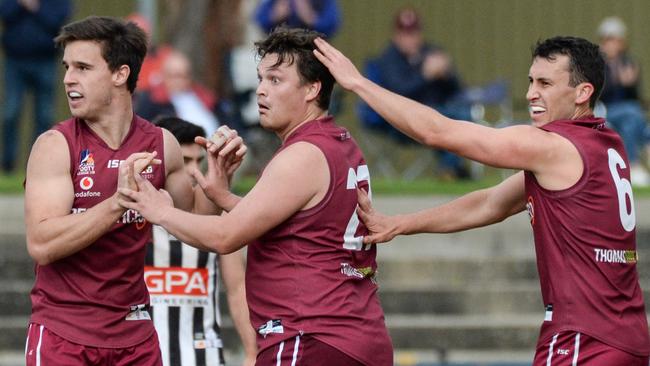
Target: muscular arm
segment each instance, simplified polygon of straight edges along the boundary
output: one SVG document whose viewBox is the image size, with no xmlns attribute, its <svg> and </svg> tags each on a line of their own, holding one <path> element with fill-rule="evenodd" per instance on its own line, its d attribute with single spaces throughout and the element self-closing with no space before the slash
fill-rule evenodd
<svg viewBox="0 0 650 366">
<path fill-rule="evenodd" d="M 247 361 L 253 364 L 255 360 L 257 351 L 256 344 L 256 336 L 255 331 L 250 322 L 246 298 L 245 285 L 245 273 L 244 260 L 242 250 L 229 254 L 220 256 L 220 264 L 222 276 L 225 287 L 231 317 L 242 343 Z"/>
<path fill-rule="evenodd" d="M 576 148 L 566 139 L 558 135 L 530 126 L 515 126 L 498 129 L 448 118 L 431 108 L 387 90 L 363 77 L 347 57 L 321 39 L 316 39 L 318 49 L 314 53 L 332 73 L 336 79 L 344 88 L 352 91 L 358 95 L 391 124 L 420 143 L 433 147 L 444 149 L 465 157 L 491 166 L 532 171 L 541 181 L 546 181 L 548 177 L 567 179 L 559 185 L 569 186 L 577 181 L 581 173 L 582 161 Z"/>
<path fill-rule="evenodd" d="M 171 208 L 165 204 L 164 198 L 145 180 L 139 178 L 140 192 L 128 191 L 123 192 L 137 202 L 120 202 L 127 207 L 136 209 L 149 221 L 162 226 L 179 239 L 188 244 L 224 254 L 235 251 L 278 225 L 297 212 L 313 206 L 323 198 L 329 185 L 329 169 L 323 153 L 314 145 L 307 143 L 297 143 L 284 150 L 271 161 L 255 186 L 230 212 L 221 216 L 208 216 L 196 215 Z M 311 174 L 303 174 L 307 170 Z"/>
<path fill-rule="evenodd" d="M 110 229 L 124 211 L 117 202 L 117 193 L 84 212 L 75 214 L 71 213 L 74 196 L 73 185 L 70 174 L 70 160 L 67 144 L 62 134 L 56 131 L 48 131 L 39 137 L 32 148 L 27 166 L 25 192 L 25 215 L 27 246 L 30 255 L 39 265 L 45 265 L 78 252 L 91 244 Z"/>
<path fill-rule="evenodd" d="M 360 204 L 359 215 L 372 234 L 363 239 L 365 243 L 386 242 L 398 235 L 405 235 L 421 233 L 450 233 L 480 227 L 499 222 L 510 216 L 523 210 L 525 206 L 524 173 L 519 172 L 493 187 L 472 192 L 450 202 L 442 205 L 410 214 L 391 216 L 386 216 L 376 213 L 371 207 L 368 199 L 364 195 L 360 195 Z"/>
</svg>

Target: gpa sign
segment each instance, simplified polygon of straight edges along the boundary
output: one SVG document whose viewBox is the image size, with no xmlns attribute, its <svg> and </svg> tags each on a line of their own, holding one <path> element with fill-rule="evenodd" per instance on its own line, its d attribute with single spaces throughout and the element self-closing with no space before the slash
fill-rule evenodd
<svg viewBox="0 0 650 366">
<path fill-rule="evenodd" d="M 170 267 L 163 268 L 157 267 L 146 266 L 144 276 L 145 283 L 151 295 L 207 296 L 208 292 L 208 272 L 207 268 L 192 268 Z"/>
</svg>

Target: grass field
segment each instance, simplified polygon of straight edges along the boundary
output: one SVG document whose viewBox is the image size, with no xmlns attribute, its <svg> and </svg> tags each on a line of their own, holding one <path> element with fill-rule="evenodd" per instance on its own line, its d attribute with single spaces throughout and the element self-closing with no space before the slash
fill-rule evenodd
<svg viewBox="0 0 650 366">
<path fill-rule="evenodd" d="M 387 195 L 461 195 L 477 189 L 486 188 L 498 183 L 501 178 L 497 176 L 491 175 L 479 180 L 465 181 L 458 181 L 452 182 L 433 179 L 420 179 L 408 182 L 399 180 L 373 179 L 372 184 L 373 194 Z M 0 194 L 21 194 L 24 192 L 23 187 L 24 175 L 18 174 L 16 175 L 0 175 Z M 254 185 L 256 177 L 245 177 L 236 182 L 233 190 L 239 194 L 246 192 Z M 650 187 L 634 187 L 635 197 L 650 197 Z"/>
<path fill-rule="evenodd" d="M 392 195 L 428 195 L 432 194 L 451 195 L 459 195 L 473 190 L 490 186 L 499 182 L 497 178 L 492 177 L 474 181 L 460 181 L 456 182 L 433 180 L 435 179 L 421 179 L 408 182 L 397 180 L 376 179 L 372 180 L 372 184 L 373 194 Z M 23 194 L 23 187 L 24 175 L 0 175 L 0 194 Z M 252 187 L 256 179 L 255 177 L 245 177 L 235 183 L 234 190 L 239 193 L 245 193 Z"/>
</svg>

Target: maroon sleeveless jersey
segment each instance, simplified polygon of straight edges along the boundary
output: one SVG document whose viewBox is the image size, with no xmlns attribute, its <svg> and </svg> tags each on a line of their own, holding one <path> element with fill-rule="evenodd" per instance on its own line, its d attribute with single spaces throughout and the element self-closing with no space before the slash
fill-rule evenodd
<svg viewBox="0 0 650 366">
<path fill-rule="evenodd" d="M 299 334 L 308 334 L 368 365 L 392 365 L 392 344 L 385 325 L 383 311 L 378 299 L 375 277 L 376 267 L 376 245 L 363 245 L 361 236 L 368 232 L 356 215 L 357 199 L 356 186 L 369 188 L 368 168 L 359 148 L 347 130 L 336 125 L 331 117 L 305 123 L 290 135 L 278 152 L 297 142 L 308 142 L 318 147 L 326 157 L 330 172 L 330 184 L 324 199 L 314 207 L 297 213 L 249 245 L 246 278 L 246 287 L 252 325 L 257 329 L 259 351 Z"/>
<path fill-rule="evenodd" d="M 561 331 L 570 330 L 585 333 L 609 345 L 634 354 L 644 356 L 650 354 L 650 345 L 643 295 L 638 281 L 635 224 L 635 215 L 628 160 L 620 137 L 605 125 L 605 120 L 592 118 L 577 120 L 559 120 L 546 125 L 541 128 L 565 137 L 575 145 L 583 161 L 584 173 L 576 184 L 566 190 L 550 191 L 541 187 L 531 172 L 525 172 L 527 206 L 534 234 L 538 266 L 543 300 L 546 307 L 546 317 L 541 329 L 540 342 Z"/>
<path fill-rule="evenodd" d="M 127 210 L 108 232 L 83 250 L 45 266 L 35 265 L 36 281 L 31 293 L 32 307 L 31 321 L 42 325 L 58 335 L 72 342 L 95 347 L 118 348 L 133 346 L 149 338 L 155 330 L 146 310 L 149 303 L 149 296 L 143 279 L 145 246 L 150 239 L 151 225 L 135 211 Z M 74 188 L 73 214 L 81 213 L 115 194 L 119 163 L 134 152 L 157 151 L 159 156 L 164 156 L 162 130 L 143 119 L 134 116 L 129 132 L 119 149 L 111 149 L 80 119 L 69 119 L 53 127 L 65 136 L 69 148 L 71 178 Z M 165 178 L 164 164 L 147 167 L 141 175 L 158 188 L 163 187 Z"/>
</svg>

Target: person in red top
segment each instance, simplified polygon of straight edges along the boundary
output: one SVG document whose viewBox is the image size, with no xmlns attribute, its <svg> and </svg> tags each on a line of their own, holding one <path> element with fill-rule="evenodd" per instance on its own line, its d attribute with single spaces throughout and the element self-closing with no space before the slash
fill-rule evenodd
<svg viewBox="0 0 650 366">
<path fill-rule="evenodd" d="M 363 245 L 362 238 L 367 232 L 357 215 L 357 186 L 370 191 L 369 172 L 359 147 L 347 130 L 337 125 L 327 111 L 334 82 L 332 76 L 313 54 L 316 32 L 299 29 L 278 28 L 266 39 L 256 44 L 260 62 L 258 67 L 259 83 L 257 93 L 261 125 L 281 137 L 282 144 L 249 193 L 241 198 L 229 193 L 225 178 L 221 189 L 205 191 L 215 202 L 229 212 L 220 216 L 200 216 L 174 209 L 165 195 L 144 178 L 135 175 L 140 191 L 125 189 L 119 191 L 133 200 L 121 203 L 127 208 L 137 210 L 149 221 L 162 226 L 182 242 L 224 253 L 233 252 L 249 242 L 246 276 L 246 288 L 252 325 L 257 329 L 258 356 L 256 366 L 294 365 L 383 366 L 393 365 L 393 349 L 377 294 L 376 273 L 376 245 Z M 218 157 L 219 163 L 227 172 L 229 159 Z"/>
<path fill-rule="evenodd" d="M 538 43 L 534 50 L 529 75 L 528 99 L 532 126 L 521 125 L 498 129 L 447 118 L 432 109 L 390 92 L 365 79 L 345 56 L 322 39 L 317 40 L 318 49 L 315 53 L 343 87 L 356 93 L 394 126 L 421 143 L 438 148 L 443 148 L 491 166 L 522 170 L 494 187 L 473 192 L 440 206 L 415 213 L 390 217 L 375 212 L 365 194 L 359 191 L 361 218 L 372 234 L 364 238 L 365 243 L 385 242 L 400 234 L 457 232 L 494 223 L 527 209 L 534 234 L 542 293 L 546 315 L 540 333 L 533 365 L 647 365 L 650 346 L 644 302 L 638 280 L 633 194 L 630 182 L 630 167 L 620 136 L 605 126 L 605 120 L 593 117 L 593 109 L 603 87 L 605 64 L 597 46 L 584 39 L 572 37 L 554 37 Z"/>
<path fill-rule="evenodd" d="M 146 243 L 150 240 L 151 224 L 136 211 L 123 208 L 118 202 L 117 187 L 135 186 L 135 182 L 117 178 L 119 170 L 125 178 L 130 170 L 136 171 L 155 186 L 166 189 L 179 208 L 212 214 L 217 209 L 199 189 L 193 190 L 188 176 L 184 172 L 180 146 L 172 134 L 135 115 L 131 103 L 141 62 L 146 52 L 146 36 L 135 24 L 108 17 L 91 17 L 64 26 L 55 42 L 65 50 L 62 63 L 66 70 L 63 81 L 72 117 L 39 136 L 32 149 L 27 166 L 25 189 L 25 215 L 27 250 L 35 262 L 35 283 L 31 293 L 32 307 L 26 350 L 26 365 L 161 365 L 158 340 L 148 312 L 149 297 L 143 277 Z M 222 150 L 237 166 L 245 149 L 239 137 L 233 137 Z M 210 145 L 210 153 L 216 153 L 216 146 Z"/>
</svg>

